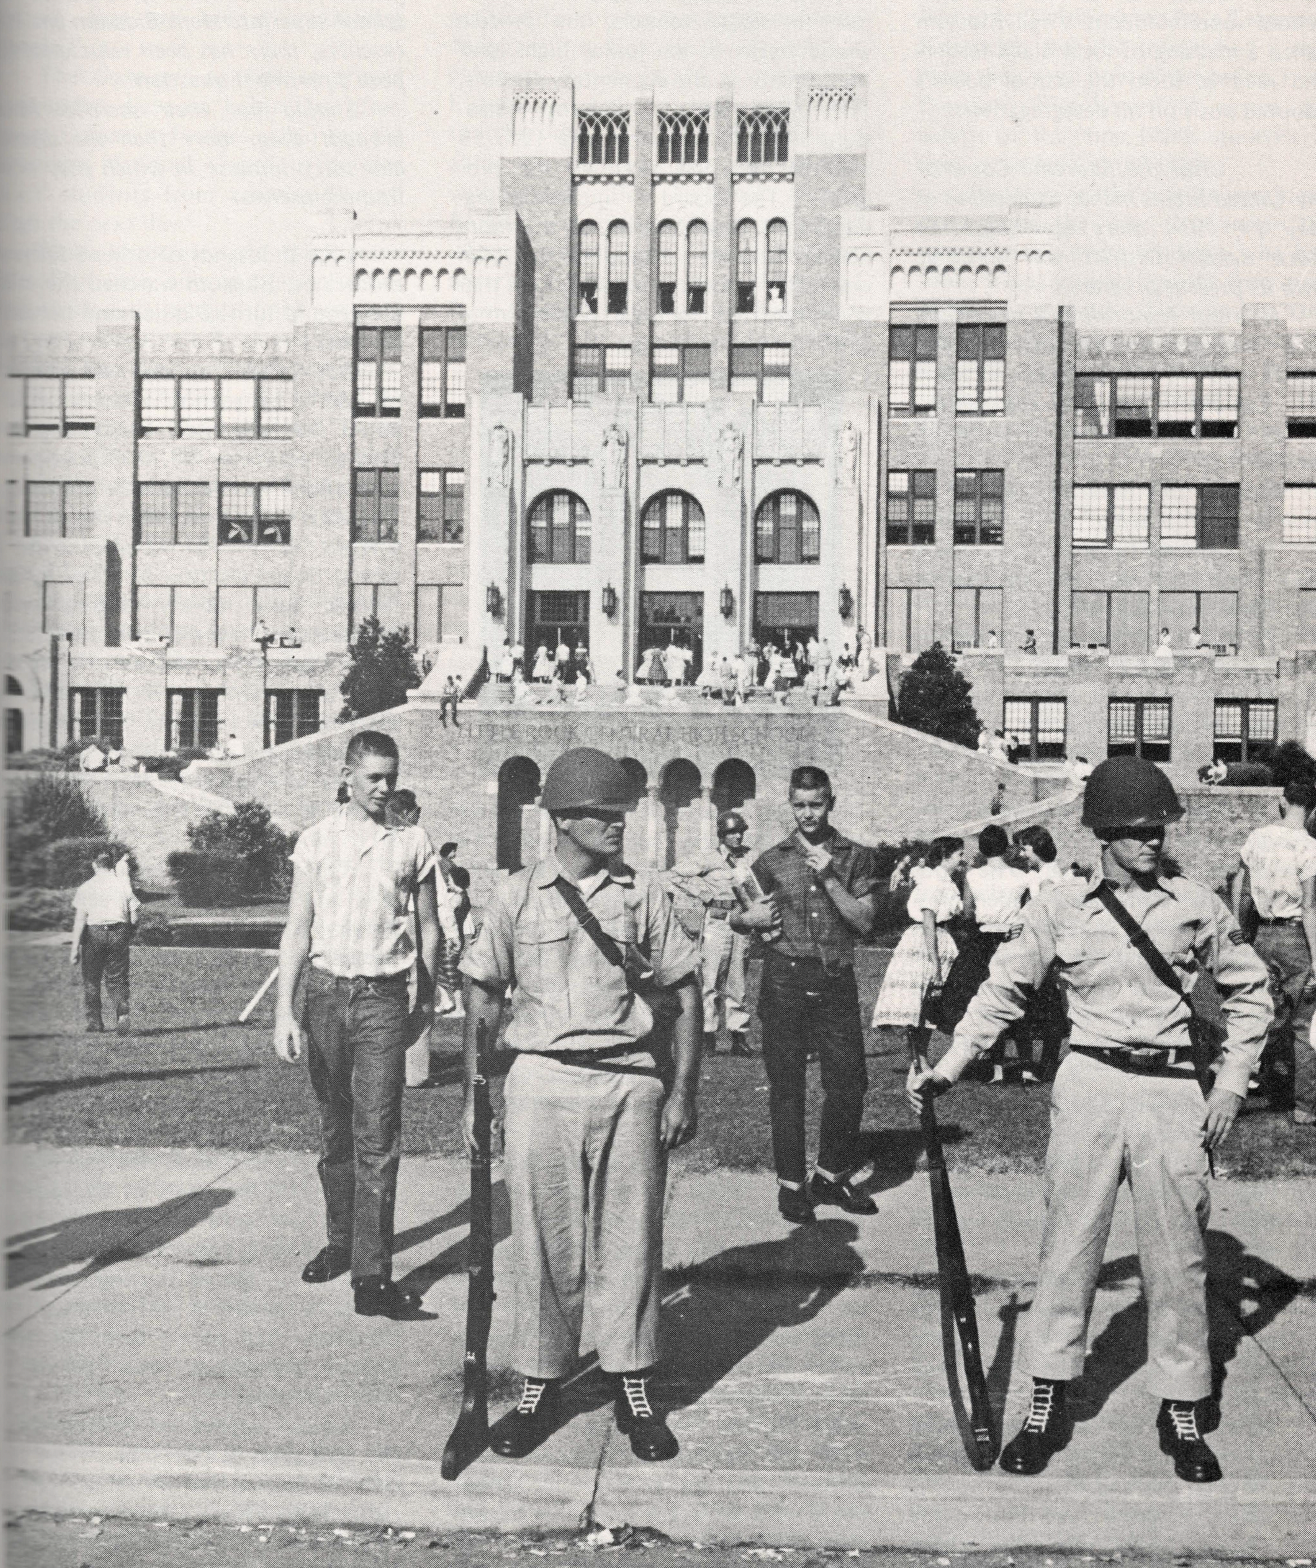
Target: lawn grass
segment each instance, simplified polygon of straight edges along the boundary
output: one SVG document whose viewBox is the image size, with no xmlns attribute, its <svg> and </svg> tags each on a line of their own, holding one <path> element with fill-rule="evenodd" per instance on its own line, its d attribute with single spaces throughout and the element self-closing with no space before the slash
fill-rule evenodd
<svg viewBox="0 0 1316 1568">
<path fill-rule="evenodd" d="M 235 1017 L 271 969 L 271 953 L 228 949 L 135 948 L 132 956 L 133 1036 L 82 1034 L 80 986 L 65 945 L 11 939 L 9 947 L 9 1134 L 14 1140 L 74 1145 L 314 1150 L 319 1126 L 304 1067 L 280 1064 L 269 1043 L 273 1001 L 267 995 L 248 1027 L 237 1026 Z M 981 1171 L 1039 1170 L 1047 1136 L 1048 1091 L 1009 1084 L 964 1084 L 938 1105 L 950 1166 Z M 702 1073 L 699 1138 L 682 1157 L 699 1168 L 769 1169 L 766 1083 L 761 1062 L 719 1054 L 705 1061 Z M 870 1083 L 864 1125 L 869 1151 L 886 1185 L 913 1170 L 920 1146 L 917 1128 L 901 1097 L 906 1065 L 903 1031 L 879 1031 L 868 1038 Z M 1216 1164 L 1221 1173 L 1243 1178 L 1316 1174 L 1316 1135 L 1252 1102 Z M 410 1154 L 459 1154 L 460 1024 L 441 1021 L 435 1037 L 436 1087 L 406 1093 L 403 1149 Z M 859 996 L 867 1017 L 889 955 L 883 949 L 860 953 Z M 820 1095 L 816 1067 L 810 1069 L 809 1126 L 816 1130 Z M 759 973 L 751 965 L 751 1007 Z M 757 1018 L 750 1039 L 757 1049 Z"/>
</svg>

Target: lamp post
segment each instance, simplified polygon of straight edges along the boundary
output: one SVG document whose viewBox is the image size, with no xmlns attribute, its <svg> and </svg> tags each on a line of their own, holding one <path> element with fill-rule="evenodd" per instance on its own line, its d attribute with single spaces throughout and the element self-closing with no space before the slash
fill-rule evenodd
<svg viewBox="0 0 1316 1568">
<path fill-rule="evenodd" d="M 728 583 L 721 591 L 720 598 L 720 611 L 724 618 L 730 620 L 735 611 L 735 600 L 733 592 Z"/>
<path fill-rule="evenodd" d="M 601 605 L 604 616 L 610 619 L 616 614 L 618 606 L 618 598 L 615 588 L 609 582 L 601 591 Z"/>
<path fill-rule="evenodd" d="M 847 585 L 843 584 L 839 590 L 838 597 L 838 610 L 842 621 L 848 621 L 853 613 L 854 604 L 853 595 Z"/>
<path fill-rule="evenodd" d="M 491 581 L 486 591 L 486 610 L 490 617 L 496 620 L 501 618 L 503 607 L 503 594 L 497 583 Z"/>
</svg>

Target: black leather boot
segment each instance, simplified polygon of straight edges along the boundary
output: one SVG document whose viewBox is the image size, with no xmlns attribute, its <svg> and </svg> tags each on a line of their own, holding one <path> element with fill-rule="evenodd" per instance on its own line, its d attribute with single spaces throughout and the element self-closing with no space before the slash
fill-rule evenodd
<svg viewBox="0 0 1316 1568">
<path fill-rule="evenodd" d="M 808 1191 L 814 1205 L 830 1204 L 838 1206 L 846 1213 L 858 1215 L 872 1215 L 878 1213 L 878 1206 L 872 1198 L 854 1188 L 848 1179 L 832 1180 L 815 1171 L 810 1180 Z"/>
<path fill-rule="evenodd" d="M 558 1416 L 559 1388 L 556 1381 L 528 1377 L 524 1378 L 521 1397 L 516 1407 L 499 1421 L 490 1436 L 490 1449 L 495 1453 L 507 1458 L 522 1458 L 539 1446 L 556 1428 Z"/>
<path fill-rule="evenodd" d="M 678 1442 L 666 1424 L 665 1418 L 651 1406 L 648 1394 L 648 1379 L 643 1373 L 624 1373 L 619 1376 L 619 1390 L 615 1402 L 615 1414 L 618 1431 L 629 1436 L 632 1453 L 641 1460 L 659 1461 L 674 1458 L 679 1450 Z"/>
<path fill-rule="evenodd" d="M 1001 1453 L 999 1463 L 1001 1468 L 1015 1475 L 1036 1475 L 1043 1471 L 1053 1454 L 1064 1448 L 1072 1435 L 1072 1424 L 1066 1406 L 1066 1383 L 1035 1378 L 1030 1409 L 1021 1430 Z"/>
<path fill-rule="evenodd" d="M 804 1225 L 813 1224 L 815 1219 L 813 1206 L 805 1189 L 778 1185 L 778 1209 L 782 1217 L 791 1223 Z"/>
<path fill-rule="evenodd" d="M 1197 1408 L 1195 1402 L 1163 1400 L 1157 1419 L 1157 1428 L 1162 1452 L 1172 1457 L 1176 1476 L 1183 1481 L 1197 1483 L 1211 1483 L 1221 1479 L 1222 1471 L 1215 1454 L 1201 1436 Z"/>
<path fill-rule="evenodd" d="M 415 1320 L 423 1316 L 420 1294 L 402 1289 L 393 1281 L 379 1276 L 369 1276 L 353 1282 L 355 1312 L 359 1315 L 386 1317 L 396 1321 Z"/>
</svg>

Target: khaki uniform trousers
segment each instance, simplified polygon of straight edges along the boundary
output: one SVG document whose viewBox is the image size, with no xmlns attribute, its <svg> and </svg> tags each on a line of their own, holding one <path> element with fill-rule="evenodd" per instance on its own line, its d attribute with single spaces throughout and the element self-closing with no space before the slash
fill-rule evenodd
<svg viewBox="0 0 1316 1568">
<path fill-rule="evenodd" d="M 1147 1307 L 1149 1390 L 1162 1399 L 1197 1400 L 1210 1395 L 1212 1384 L 1208 1348 L 1206 1228 L 1210 1212 L 1207 1158 L 1201 1142 L 1205 1115 L 1202 1094 L 1192 1074 L 1183 1081 L 1128 1073 L 1072 1052 L 1061 1064 L 1051 1090 L 1051 1127 L 1043 1186 L 1046 1209 L 1037 1287 L 1028 1317 L 1033 1377 L 1071 1381 L 1082 1373 L 1091 1310 L 1121 1178 L 1128 1180 L 1132 1196 L 1136 1241 Z"/>
<path fill-rule="evenodd" d="M 750 1017 L 745 1005 L 746 975 L 750 939 L 732 929 L 727 919 L 714 919 L 710 913 L 704 920 L 701 957 L 703 981 L 703 1029 L 706 1034 L 716 1034 L 718 1026 L 719 999 L 723 1004 L 728 1032 L 745 1033 L 749 1030 Z"/>
<path fill-rule="evenodd" d="M 504 1178 L 510 1201 L 514 1271 L 513 1366 L 523 1375 L 557 1379 L 573 1372 L 580 1354 L 594 1348 L 605 1372 L 635 1371 L 657 1363 L 666 1155 L 658 1141 L 665 1090 L 658 1077 L 576 1066 L 544 1056 L 521 1054 L 506 1079 Z"/>
</svg>

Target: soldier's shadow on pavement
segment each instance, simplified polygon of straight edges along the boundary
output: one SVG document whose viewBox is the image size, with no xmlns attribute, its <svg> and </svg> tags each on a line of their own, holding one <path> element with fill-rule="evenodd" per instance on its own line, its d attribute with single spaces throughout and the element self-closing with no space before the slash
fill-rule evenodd
<svg viewBox="0 0 1316 1568">
<path fill-rule="evenodd" d="M 98 1211 L 40 1227 L 9 1237 L 6 1244 L 6 1286 L 11 1289 L 44 1281 L 35 1288 L 44 1292 L 75 1284 L 114 1264 L 134 1260 L 171 1243 L 229 1203 L 235 1194 L 228 1188 L 205 1188 L 153 1206 Z"/>
<path fill-rule="evenodd" d="M 467 1270 L 469 1260 L 469 1237 L 468 1233 L 425 1262 L 417 1265 L 398 1279 L 399 1287 L 424 1295 L 440 1278 Z M 396 1234 L 394 1238 L 394 1256 L 452 1230 L 469 1227 L 470 1203 L 467 1197 L 447 1212 L 408 1230 Z M 492 1184 L 492 1240 L 495 1247 L 511 1235 L 510 1204 L 504 1182 L 500 1179 Z"/>
<path fill-rule="evenodd" d="M 1219 1401 L 1229 1367 L 1243 1338 L 1263 1331 L 1308 1286 L 1246 1250 L 1235 1235 L 1214 1229 L 1207 1233 L 1209 1346 L 1213 1382 L 1212 1397 Z M 1082 1376 L 1074 1388 L 1070 1404 L 1076 1421 L 1087 1421 L 1099 1414 L 1113 1393 L 1145 1364 L 1147 1357 L 1147 1315 L 1145 1297 L 1140 1289 L 1135 1298 L 1116 1312 L 1089 1348 Z M 1107 1286 L 1140 1277 L 1136 1254 L 1106 1262 L 1101 1271 L 1099 1285 Z"/>
<path fill-rule="evenodd" d="M 890 1128 L 865 1128 L 861 1135 L 864 1158 L 872 1163 L 872 1174 L 861 1186 L 866 1193 L 875 1194 L 903 1185 L 915 1175 L 925 1150 L 924 1137 L 920 1126 Z M 943 1146 L 950 1147 L 963 1141 L 966 1136 L 964 1129 L 955 1123 L 940 1125 L 939 1130 Z"/>
</svg>

